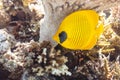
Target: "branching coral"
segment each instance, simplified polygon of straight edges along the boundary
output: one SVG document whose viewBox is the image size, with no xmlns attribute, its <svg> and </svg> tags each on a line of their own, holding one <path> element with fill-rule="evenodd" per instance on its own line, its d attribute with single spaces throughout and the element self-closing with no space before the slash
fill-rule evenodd
<svg viewBox="0 0 120 80">
<path fill-rule="evenodd" d="M 119 71 L 120 69 L 119 56 L 116 58 L 115 62 L 113 61 L 114 62 L 110 62 L 110 55 L 107 56 L 107 57 L 103 54 L 100 52 L 99 53 L 99 59 L 101 63 L 101 67 L 103 68 L 106 80 L 107 79 L 112 79 L 117 80 L 115 79 L 120 79 L 119 75 L 120 77 L 120 72 Z"/>
<path fill-rule="evenodd" d="M 50 53 L 47 53 L 47 52 L 46 48 L 44 48 L 42 53 L 40 56 L 39 54 L 37 58 L 39 59 L 37 61 L 38 65 L 37 66 L 39 67 L 36 67 L 36 66 L 32 68 L 33 72 L 38 72 L 36 73 L 38 77 L 39 76 L 46 74 L 44 73 L 51 73 L 51 74 L 60 76 L 61 75 L 70 75 L 72 74 L 68 71 L 68 67 L 64 64 L 67 62 L 67 58 L 65 56 L 61 55 L 62 54 L 58 51 L 57 53 L 54 49 L 51 49 Z"/>
<path fill-rule="evenodd" d="M 67 67 L 65 63 L 67 62 L 67 58 L 62 54 L 61 53 L 60 51 L 55 51 L 55 49 L 50 47 L 48 47 L 49 43 L 47 45 L 47 47 L 43 47 L 40 45 L 43 45 L 38 43 L 38 42 L 31 41 L 30 43 L 17 43 L 14 48 L 13 48 L 7 52 L 2 56 L 1 55 L 0 63 L 3 64 L 4 68 L 9 71 L 12 72 L 16 71 L 19 67 L 25 68 L 29 73 L 27 74 L 31 74 L 31 73 L 36 75 L 37 76 L 42 76 L 46 74 L 50 74 L 59 76 L 64 75 L 71 75 L 71 72 L 68 71 L 69 68 Z"/>
</svg>

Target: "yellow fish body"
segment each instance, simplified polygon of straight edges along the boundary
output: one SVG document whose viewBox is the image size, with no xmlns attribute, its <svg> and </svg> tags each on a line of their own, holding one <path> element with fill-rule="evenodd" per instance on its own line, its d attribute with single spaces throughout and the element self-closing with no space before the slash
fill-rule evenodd
<svg viewBox="0 0 120 80">
<path fill-rule="evenodd" d="M 97 41 L 97 40 L 102 32 L 103 32 L 103 26 L 102 22 L 101 24 L 97 23 L 99 22 L 99 17 L 98 13 L 97 13 L 93 10 L 80 10 L 82 11 L 77 11 L 67 16 L 62 22 L 57 32 L 56 33 L 53 37 L 54 40 L 64 47 L 69 49 L 78 50 L 88 50 L 94 47 Z"/>
</svg>

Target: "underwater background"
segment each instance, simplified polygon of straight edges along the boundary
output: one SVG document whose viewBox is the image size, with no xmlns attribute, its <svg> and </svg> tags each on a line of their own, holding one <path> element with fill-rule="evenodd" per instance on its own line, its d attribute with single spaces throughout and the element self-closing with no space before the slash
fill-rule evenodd
<svg viewBox="0 0 120 80">
<path fill-rule="evenodd" d="M 120 34 L 120 1 L 118 0 L 61 0 L 0 0 L 0 80 L 120 80 Z M 78 14 L 74 13 L 76 12 L 81 12 Z M 55 39 L 52 38 L 55 34 Z"/>
</svg>

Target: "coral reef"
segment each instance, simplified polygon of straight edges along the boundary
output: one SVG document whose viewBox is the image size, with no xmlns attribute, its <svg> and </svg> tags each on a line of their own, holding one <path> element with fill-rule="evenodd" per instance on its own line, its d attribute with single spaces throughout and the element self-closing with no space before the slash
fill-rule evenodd
<svg viewBox="0 0 120 80">
<path fill-rule="evenodd" d="M 62 1 L 54 0 L 1 0 L 0 5 L 0 13 L 1 11 L 0 18 L 0 73 L 0 79 L 3 80 L 82 80 L 119 80 L 120 78 L 120 53 L 119 55 L 120 49 L 120 34 L 119 29 L 120 8 L 119 4 L 119 0 L 96 0 L 98 1 L 92 0 L 60 0 Z M 55 46 L 52 45 L 55 44 L 51 39 L 58 26 L 64 17 L 72 12 L 77 11 L 75 10 L 80 10 L 82 9 L 93 9 L 97 11 L 100 15 L 100 19 L 103 20 L 104 26 L 104 31 L 102 35 L 100 37 L 96 45 L 93 49 L 89 50 L 77 50 L 77 51 L 66 49 L 58 44 Z M 40 41 L 39 43 L 39 39 L 40 37 Z"/>
</svg>

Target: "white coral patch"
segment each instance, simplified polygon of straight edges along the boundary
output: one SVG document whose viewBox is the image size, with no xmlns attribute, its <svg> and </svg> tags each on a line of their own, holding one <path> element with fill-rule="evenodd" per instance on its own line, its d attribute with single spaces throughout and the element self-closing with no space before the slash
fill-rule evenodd
<svg viewBox="0 0 120 80">
<path fill-rule="evenodd" d="M 7 32 L 5 29 L 1 29 L 0 32 L 0 52 L 2 53 L 6 52 L 10 47 L 11 49 L 12 44 L 15 43 L 15 40 L 13 36 L 8 33 Z"/>
<path fill-rule="evenodd" d="M 52 68 L 51 74 L 52 73 L 54 75 L 60 76 L 63 75 L 69 75 L 70 77 L 71 74 L 72 73 L 68 71 L 68 67 L 65 65 L 63 65 L 57 68 Z"/>
</svg>

